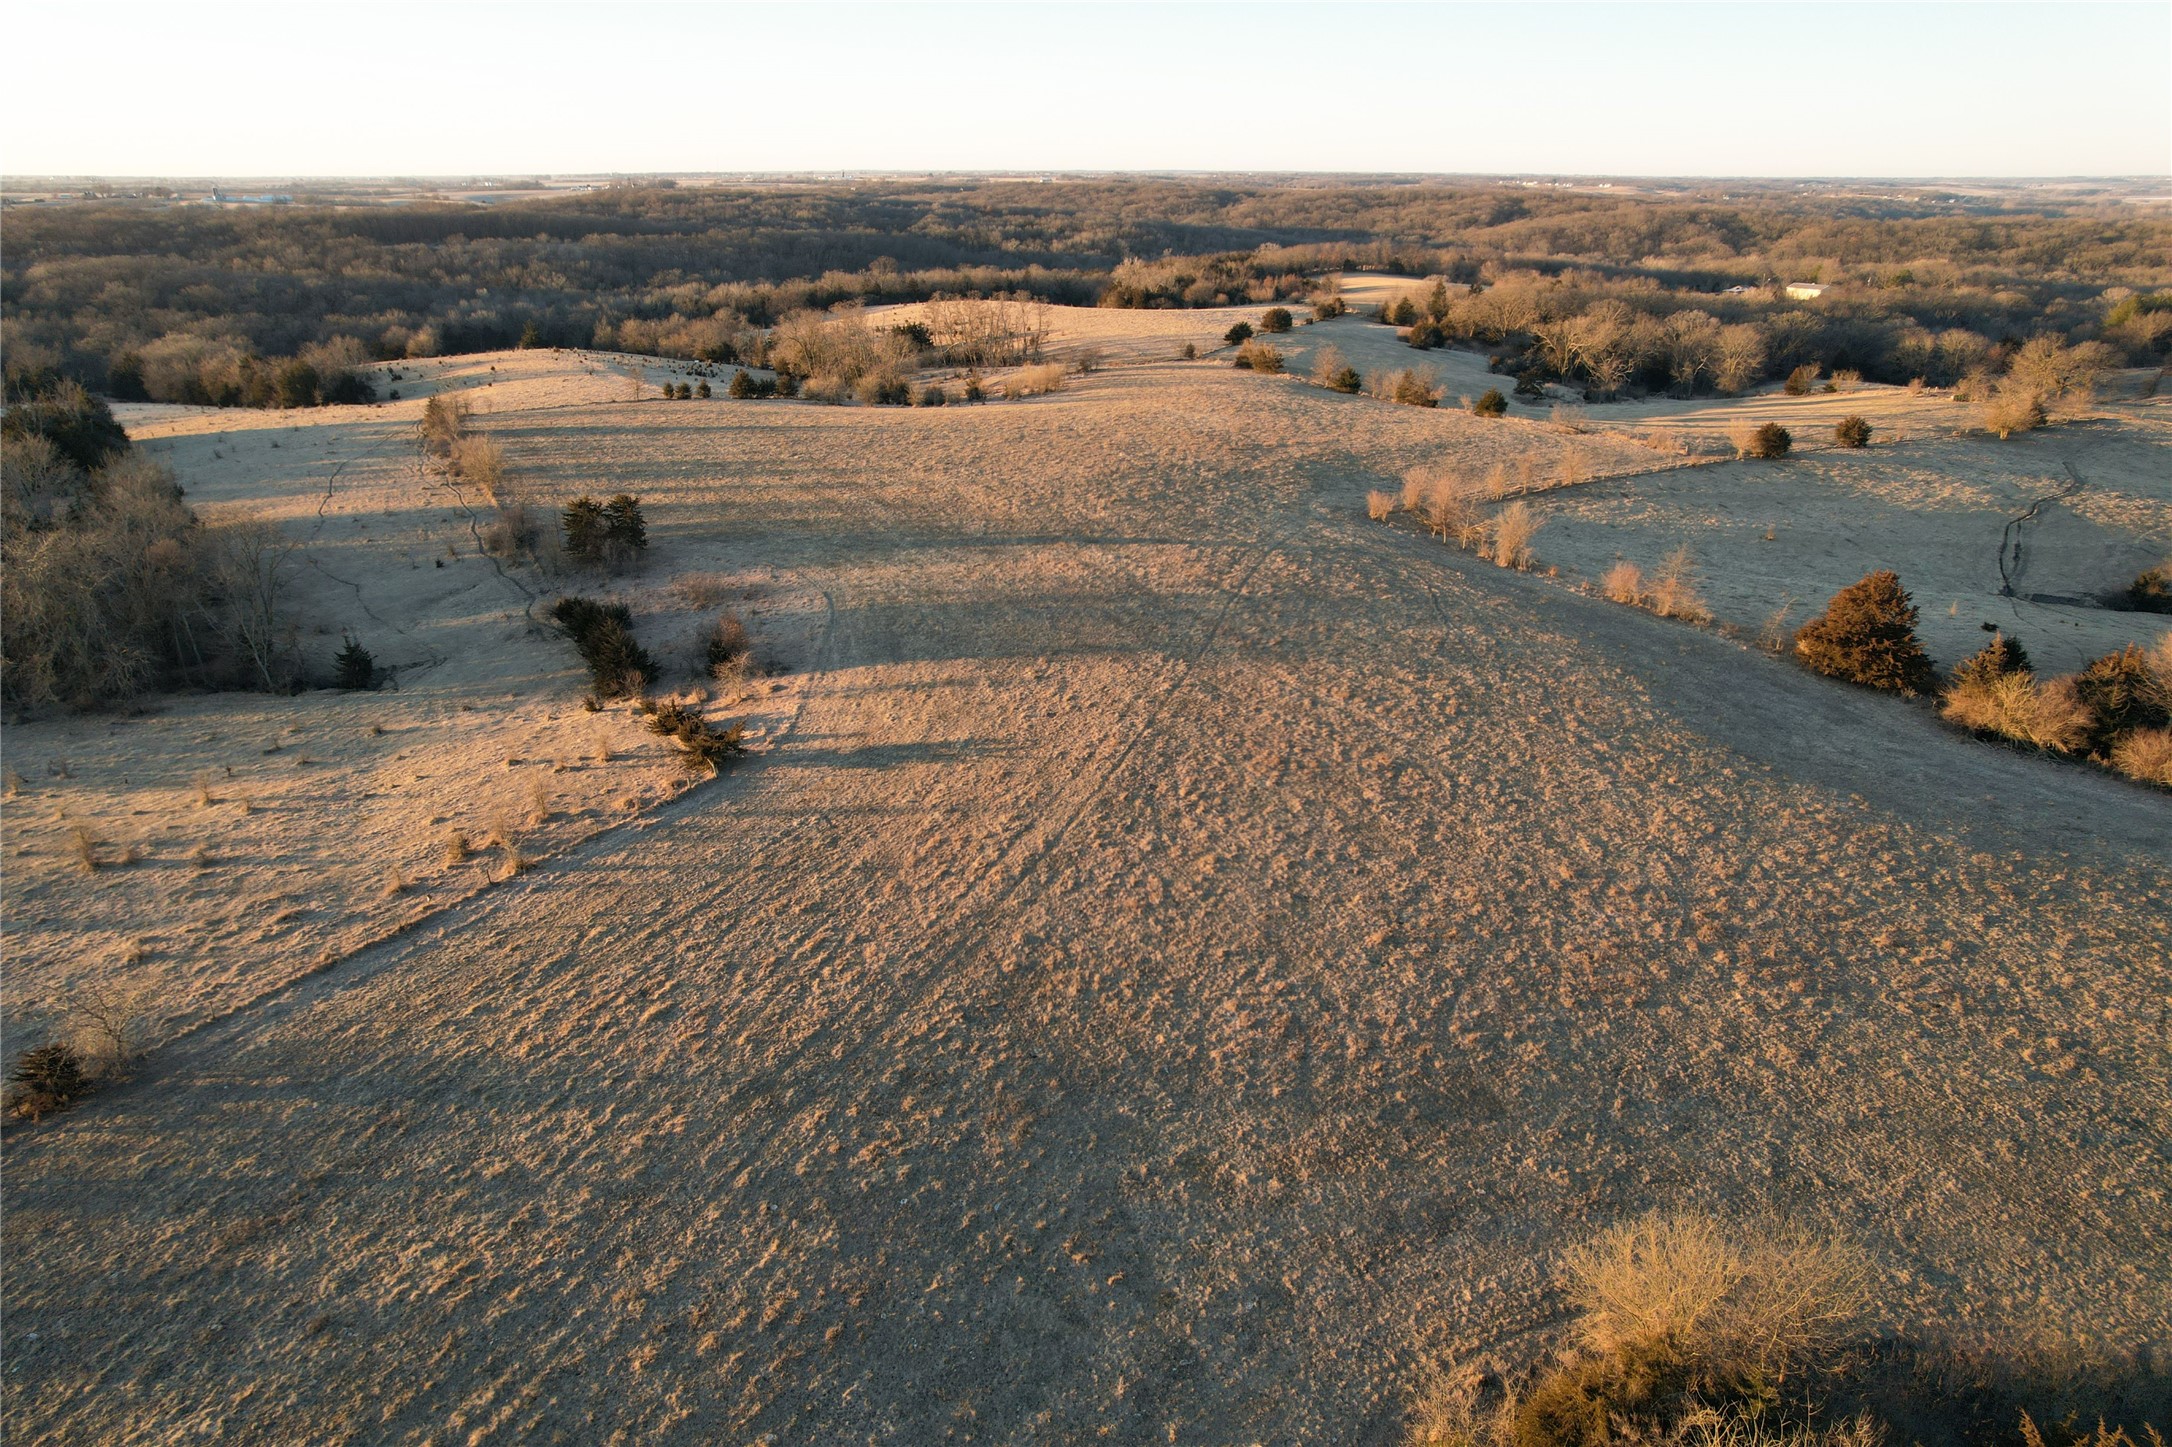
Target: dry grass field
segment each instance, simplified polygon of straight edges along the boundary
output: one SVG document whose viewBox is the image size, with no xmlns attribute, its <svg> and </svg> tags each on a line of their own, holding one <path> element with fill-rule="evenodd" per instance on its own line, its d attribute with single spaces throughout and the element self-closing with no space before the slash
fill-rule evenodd
<svg viewBox="0 0 2172 1447">
<path fill-rule="evenodd" d="M 1956 403 L 1882 391 L 1869 452 L 1689 467 L 1629 435 L 1657 426 L 1721 438 L 1742 412 L 1822 417 L 1847 397 L 1593 408 L 1575 439 L 1521 403 L 1498 422 L 1452 409 L 1483 361 L 1412 353 L 1356 317 L 1297 329 L 1291 352 L 1332 339 L 1360 368 L 1433 362 L 1451 398 L 1435 412 L 1193 361 L 1241 311 L 1066 315 L 1053 345 L 1100 348 L 1108 367 L 1038 399 L 935 410 L 655 399 L 672 366 L 546 350 L 405 364 L 400 403 L 284 414 L 121 408 L 207 518 L 263 516 L 293 539 L 298 616 L 326 659 L 348 629 L 400 672 L 396 692 L 165 699 L 137 714 L 10 725 L 5 940 L 15 1030 L 87 987 L 140 992 L 157 1042 L 130 1081 L 6 1137 L 4 1429 L 11 1442 L 1390 1442 L 1444 1363 L 1533 1352 L 1563 1321 L 1558 1253 L 1651 1207 L 1776 1216 L 1862 1244 L 1883 1333 L 2132 1371 L 2159 1385 L 2172 1327 L 2172 807 L 2162 793 L 1971 741 L 1917 708 L 1579 590 L 1613 559 L 1693 548 L 1715 611 L 1752 629 L 1786 592 L 1809 612 L 1871 565 L 1898 567 L 1941 663 L 1995 620 L 2046 656 L 2152 635 L 2131 615 L 1994 600 L 2002 523 L 2068 462 L 2092 487 L 2041 531 L 2029 583 L 2047 594 L 2115 584 L 2168 544 L 2166 412 L 2138 401 L 2006 446 L 1959 435 Z M 757 750 L 713 782 L 686 775 L 622 704 L 587 713 L 571 646 L 528 622 L 531 596 L 573 587 L 617 595 L 686 689 L 695 629 L 728 603 L 776 671 L 715 712 L 749 720 Z M 413 439 L 422 395 L 459 389 L 540 509 L 583 491 L 638 493 L 653 543 L 642 571 L 607 583 L 497 569 Z M 1599 480 L 1540 496 L 1539 570 L 1500 570 L 1365 506 L 1413 466 L 1503 467 L 1574 440 Z M 531 867 L 445 859 L 448 830 L 514 833 Z M 80 825 L 112 853 L 88 871 L 69 851 Z"/>
</svg>

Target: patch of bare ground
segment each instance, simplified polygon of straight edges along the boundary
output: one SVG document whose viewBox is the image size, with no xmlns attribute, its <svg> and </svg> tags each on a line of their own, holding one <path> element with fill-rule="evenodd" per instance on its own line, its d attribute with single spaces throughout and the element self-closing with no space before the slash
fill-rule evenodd
<svg viewBox="0 0 2172 1447">
<path fill-rule="evenodd" d="M 1424 463 L 1513 464 L 1522 428 L 1189 363 L 1110 368 L 1049 397 L 938 410 L 628 401 L 531 356 L 533 404 L 487 420 L 545 497 L 608 480 L 642 496 L 655 546 L 762 559 L 831 619 L 805 656 L 796 723 L 773 750 L 631 830 L 606 835 L 152 1057 L 132 1084 L 8 1137 L 6 1426 L 12 1440 L 706 1440 L 1395 1441 L 1425 1377 L 1450 1357 L 1531 1345 L 1565 1318 L 1551 1260 L 1602 1225 L 1660 1207 L 1773 1213 L 1862 1246 L 1882 1329 L 1989 1340 L 2053 1334 L 2094 1355 L 2130 1352 L 2172 1330 L 2172 1243 L 2164 1236 L 2172 890 L 2161 797 L 1972 743 L 1919 712 L 1365 518 L 1366 493 Z M 564 707 L 565 671 L 533 685 Z"/>
</svg>

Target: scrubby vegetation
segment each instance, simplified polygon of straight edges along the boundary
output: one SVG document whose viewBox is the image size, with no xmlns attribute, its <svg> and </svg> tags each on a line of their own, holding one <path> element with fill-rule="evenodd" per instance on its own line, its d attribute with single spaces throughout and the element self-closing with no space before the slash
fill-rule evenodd
<svg viewBox="0 0 2172 1447">
<path fill-rule="evenodd" d="M 201 527 L 169 473 L 133 451 L 102 401 L 60 378 L 10 377 L 4 437 L 0 441 L 0 686 L 13 706 L 89 708 L 122 702 L 148 689 L 176 686 L 286 688 L 300 680 L 302 667 L 294 631 L 281 605 L 290 551 L 275 532 L 260 526 Z"/>
<path fill-rule="evenodd" d="M 1868 421 L 1859 415 L 1849 415 L 1835 424 L 1835 441 L 1839 446 L 1849 449 L 1860 449 L 1868 447 L 1872 434 L 1872 428 Z"/>
<path fill-rule="evenodd" d="M 1763 460 L 1775 460 L 1786 457 L 1792 449 L 1793 437 L 1786 428 L 1777 423 L 1768 422 L 1752 428 L 1744 428 L 1733 440 L 1741 457 Z"/>
<path fill-rule="evenodd" d="M 1825 610 L 1795 634 L 1797 656 L 1817 672 L 1862 685 L 1911 695 L 1930 691 L 1935 673 L 1915 634 L 1918 611 L 1891 570 L 1876 571 L 1835 594 Z"/>
</svg>

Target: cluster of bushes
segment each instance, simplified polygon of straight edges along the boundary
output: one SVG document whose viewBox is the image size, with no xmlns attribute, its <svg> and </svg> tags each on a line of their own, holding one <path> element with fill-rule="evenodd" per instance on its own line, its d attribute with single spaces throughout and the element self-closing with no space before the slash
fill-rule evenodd
<svg viewBox="0 0 2172 1447">
<path fill-rule="evenodd" d="M 1368 497 L 1368 513 L 1376 520 L 1386 521 L 1399 510 L 1417 517 L 1430 533 L 1449 544 L 1476 553 L 1503 568 L 1528 569 L 1537 562 L 1530 547 L 1542 523 L 1526 501 L 1515 501 L 1490 513 L 1486 509 L 1531 486 L 1531 478 L 1512 479 L 1505 468 L 1495 467 L 1480 478 L 1449 467 L 1417 468 L 1405 476 L 1400 494 L 1374 490 Z"/>
<path fill-rule="evenodd" d="M 637 498 L 622 492 L 603 502 L 584 494 L 566 505 L 561 517 L 563 556 L 583 566 L 603 566 L 616 573 L 633 565 L 648 549 L 646 522 Z"/>
<path fill-rule="evenodd" d="M 119 703 L 149 689 L 178 686 L 287 688 L 302 677 L 296 635 L 281 606 L 291 550 L 267 527 L 248 525 L 203 529 L 168 472 L 135 453 L 101 401 L 61 378 L 11 375 L 4 423 L 0 423 L 0 690 L 12 706 L 88 708 Z"/>
<path fill-rule="evenodd" d="M 786 375 L 771 377 L 758 377 L 746 370 L 736 372 L 726 390 L 729 397 L 740 400 L 774 397 L 780 395 L 797 396 L 797 379 Z"/>
<path fill-rule="evenodd" d="M 694 385 L 683 381 L 675 383 L 669 382 L 662 384 L 662 392 L 664 400 L 691 400 L 697 397 L 704 400 L 710 399 L 713 394 L 710 383 L 706 380 L 702 380 Z"/>
<path fill-rule="evenodd" d="M 1942 696 L 1941 711 L 1947 719 L 1980 735 L 2005 740 L 2056 755 L 2089 758 L 2143 782 L 2172 788 L 2172 635 L 2151 652 L 2132 645 L 2094 660 L 2075 675 L 2039 679 L 2020 644 L 2000 636 L 1958 667 Z"/>
<path fill-rule="evenodd" d="M 1232 363 L 1234 367 L 1269 375 L 1280 375 L 1284 370 L 1285 362 L 1284 354 L 1278 349 L 1264 342 L 1256 340 L 1246 340 L 1239 346 Z"/>
<path fill-rule="evenodd" d="M 2055 755 L 2093 760 L 2143 782 L 2172 788 L 2172 634 L 2150 651 L 2132 646 L 2094 660 L 2076 675 L 2040 679 L 2020 643 L 1998 634 L 1943 682 L 1914 634 L 1919 613 L 1893 571 L 1877 571 L 1835 594 L 1825 610 L 1795 634 L 1795 654 L 1814 671 L 1854 683 L 1911 696 L 1938 693 L 1943 717 L 1981 736 L 1997 738 Z"/>
</svg>

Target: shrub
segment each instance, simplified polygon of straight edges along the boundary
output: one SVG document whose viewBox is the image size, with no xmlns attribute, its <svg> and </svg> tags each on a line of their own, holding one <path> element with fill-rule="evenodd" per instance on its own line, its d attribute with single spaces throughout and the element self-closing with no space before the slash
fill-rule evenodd
<svg viewBox="0 0 2172 1447">
<path fill-rule="evenodd" d="M 2014 433 L 2034 430 L 2045 426 L 2047 418 L 2041 398 L 2031 391 L 2009 384 L 2002 384 L 1994 392 L 1983 410 L 1983 424 L 2003 441 Z"/>
<path fill-rule="evenodd" d="M 901 372 L 885 369 L 868 372 L 861 376 L 855 385 L 855 392 L 859 400 L 865 405 L 908 406 L 912 400 L 910 383 Z"/>
<path fill-rule="evenodd" d="M 1994 736 L 2053 753 L 2073 753 L 2087 745 L 2091 718 L 2070 677 L 2039 683 L 2034 674 L 2021 669 L 2002 672 L 1974 672 L 1956 678 L 1942 699 L 1941 714 L 1952 723 L 1981 735 Z"/>
<path fill-rule="evenodd" d="M 1400 404 L 1432 408 L 1438 405 L 1441 395 L 1428 374 L 1412 368 L 1395 374 L 1388 380 L 1391 399 Z"/>
<path fill-rule="evenodd" d="M 1534 560 L 1529 545 L 1542 525 L 1527 502 L 1517 501 L 1503 510 L 1494 521 L 1490 558 L 1496 565 L 1505 568 L 1526 569 Z"/>
<path fill-rule="evenodd" d="M 30 1048 L 21 1054 L 8 1074 L 9 1086 L 7 1104 L 10 1113 L 37 1117 L 66 1107 L 88 1090 L 88 1082 L 82 1057 L 72 1045 L 56 1042 Z"/>
<path fill-rule="evenodd" d="M 2172 725 L 2172 679 L 2161 678 L 2145 651 L 2131 644 L 2117 652 L 2091 661 L 2075 679 L 2078 696 L 2091 715 L 2089 745 L 2093 751 L 2107 756 L 2116 736 L 2138 729 L 2153 729 Z"/>
<path fill-rule="evenodd" d="M 1312 302 L 1312 314 L 1315 321 L 1324 321 L 1345 315 L 1348 310 L 1347 304 L 1339 295 Z"/>
<path fill-rule="evenodd" d="M 1910 696 L 1931 689 L 1933 670 L 1913 631 L 1919 613 L 1892 570 L 1880 570 L 1835 593 L 1824 611 L 1795 634 L 1795 652 L 1810 668 L 1825 675 Z"/>
<path fill-rule="evenodd" d="M 1237 368 L 1253 370 L 1258 373 L 1270 375 L 1281 374 L 1284 369 L 1284 356 L 1278 349 L 1263 342 L 1254 340 L 1245 342 L 1239 349 L 1233 363 Z"/>
<path fill-rule="evenodd" d="M 1860 449 L 1868 447 L 1873 430 L 1867 420 L 1858 415 L 1849 415 L 1835 424 L 1835 441 L 1841 448 Z"/>
<path fill-rule="evenodd" d="M 1506 398 L 1498 388 L 1490 388 L 1471 403 L 1471 410 L 1474 415 L 1482 417 L 1497 418 L 1506 415 L 1508 404 Z"/>
<path fill-rule="evenodd" d="M 2172 614 L 2172 560 L 2143 571 L 2115 598 L 2116 605 L 2128 610 Z"/>
<path fill-rule="evenodd" d="M 1709 614 L 1696 587 L 1691 555 L 1688 547 L 1680 547 L 1666 558 L 1650 584 L 1649 607 L 1660 616 L 1695 622 L 1707 621 Z"/>
<path fill-rule="evenodd" d="M 712 398 L 713 394 L 710 382 L 704 378 L 696 387 L 696 396 L 704 401 Z"/>
<path fill-rule="evenodd" d="M 600 510 L 606 552 L 618 551 L 628 555 L 644 553 L 648 546 L 645 518 L 637 498 L 629 494 L 622 493 L 614 495 Z"/>
<path fill-rule="evenodd" d="M 735 680 L 744 673 L 751 654 L 751 643 L 745 626 L 736 614 L 728 612 L 720 617 L 704 640 L 704 672 L 719 682 Z"/>
<path fill-rule="evenodd" d="M 623 605 L 602 603 L 586 598 L 570 596 L 559 599 L 550 615 L 570 636 L 590 672 L 595 695 L 604 699 L 639 695 L 658 673 L 654 660 L 632 636 L 630 611 Z"/>
<path fill-rule="evenodd" d="M 727 387 L 727 395 L 734 399 L 745 400 L 759 395 L 758 386 L 751 374 L 744 370 L 738 370 Z"/>
<path fill-rule="evenodd" d="M 1787 457 L 1793 444 L 1791 434 L 1779 423 L 1765 423 L 1736 437 L 1735 441 L 1739 452 L 1743 457 L 1764 460 L 1774 460 Z"/>
<path fill-rule="evenodd" d="M 1617 560 L 1601 578 L 1601 588 L 1606 598 L 1618 603 L 1635 606 L 1643 604 L 1646 596 L 1642 570 L 1635 564 L 1626 560 Z"/>
<path fill-rule="evenodd" d="M 1397 508 L 1397 495 L 1384 490 L 1375 489 L 1369 491 L 1367 497 L 1367 512 L 1370 519 L 1377 521 L 1384 521 L 1390 518 Z"/>
<path fill-rule="evenodd" d="M 1817 363 L 1804 363 L 1791 370 L 1783 385 L 1783 389 L 1787 395 L 1800 396 L 1810 394 L 1822 370 Z"/>
<path fill-rule="evenodd" d="M 1293 319 L 1290 311 L 1282 307 L 1274 307 L 1267 310 L 1262 316 L 1259 329 L 1262 333 L 1275 334 L 1287 333 L 1291 330 Z"/>
<path fill-rule="evenodd" d="M 1345 366 L 1330 377 L 1326 384 L 1331 390 L 1346 394 L 1356 394 L 1361 390 L 1363 383 L 1360 375 L 1353 367 Z"/>
<path fill-rule="evenodd" d="M 566 506 L 561 515 L 563 553 L 570 559 L 581 564 L 594 564 L 601 559 L 607 535 L 602 504 L 592 497 L 584 495 L 575 499 Z"/>
<path fill-rule="evenodd" d="M 1422 318 L 1411 326 L 1405 339 L 1407 344 L 1414 349 L 1427 350 L 1438 348 L 1446 344 L 1447 335 L 1438 323 L 1428 318 Z"/>
<path fill-rule="evenodd" d="M 1223 340 L 1226 345 L 1237 346 L 1251 339 L 1254 333 L 1250 324 L 1240 320 L 1232 325 L 1224 334 Z"/>
<path fill-rule="evenodd" d="M 969 403 L 982 401 L 985 395 L 985 389 L 981 378 L 977 371 L 969 371 L 964 381 L 961 394 L 964 401 Z"/>
<path fill-rule="evenodd" d="M 356 640 L 350 637 L 334 660 L 336 685 L 343 690 L 356 691 L 370 689 L 375 681 L 376 671 L 373 656 Z"/>
<path fill-rule="evenodd" d="M 2165 788 L 2172 788 L 2172 728 L 2139 729 L 2124 735 L 2113 743 L 2110 760 L 2113 767 L 2130 778 Z"/>
<path fill-rule="evenodd" d="M 1197 345 L 1192 342 L 1187 342 L 1180 348 L 1179 359 L 1188 361 L 1196 359 L 1198 354 Z"/>
<path fill-rule="evenodd" d="M 917 405 L 924 407 L 941 407 L 948 403 L 948 395 L 940 384 L 931 383 L 922 388 L 917 398 Z"/>
<path fill-rule="evenodd" d="M 1998 633 L 1983 648 L 1957 666 L 1954 672 L 1955 684 L 1985 683 L 2008 674 L 2032 672 L 2032 665 L 2020 642 Z"/>
</svg>

